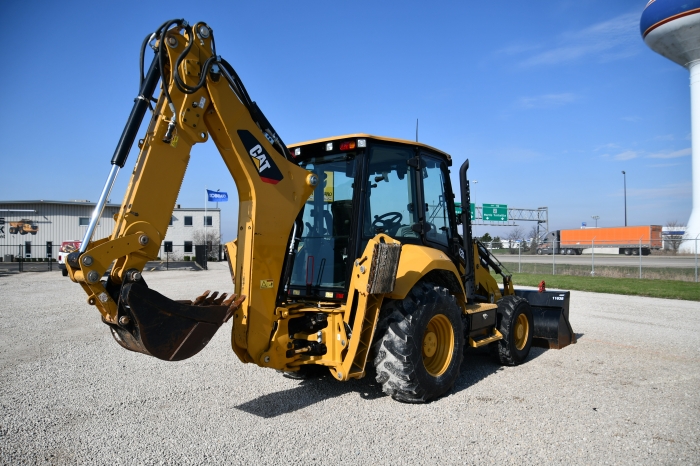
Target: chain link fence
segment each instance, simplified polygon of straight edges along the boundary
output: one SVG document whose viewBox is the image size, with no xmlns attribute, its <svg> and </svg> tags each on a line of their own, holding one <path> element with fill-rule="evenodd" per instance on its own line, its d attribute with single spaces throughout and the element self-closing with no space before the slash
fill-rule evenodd
<svg viewBox="0 0 700 466">
<path fill-rule="evenodd" d="M 513 272 L 526 273 L 545 273 L 556 275 L 597 276 L 615 278 L 636 278 L 673 280 L 699 282 L 699 260 L 700 238 L 677 240 L 675 247 L 664 249 L 653 247 L 641 240 L 636 245 L 616 243 L 612 241 L 598 241 L 592 240 L 591 244 L 561 245 L 556 241 L 539 244 L 535 250 L 530 249 L 528 241 L 519 241 L 497 240 L 485 243 L 492 253 L 517 255 L 517 261 L 508 257 L 499 257 L 500 261 Z M 614 265 L 604 264 L 604 258 L 614 257 L 619 255 L 630 256 L 624 265 Z M 529 259 L 534 254 L 541 256 L 551 255 L 551 263 Z M 585 256 L 578 260 L 557 260 L 557 256 Z M 676 263 L 672 266 L 659 264 L 659 258 L 668 258 Z"/>
<path fill-rule="evenodd" d="M 492 252 L 499 254 L 509 254 L 514 258 L 500 257 L 501 262 L 512 272 L 588 276 L 595 276 L 619 278 L 640 278 L 688 281 L 699 282 L 699 260 L 700 238 L 681 241 L 678 250 L 693 252 L 677 253 L 667 250 L 656 250 L 646 247 L 641 241 L 635 248 L 627 247 L 614 247 L 609 243 L 592 241 L 587 247 L 562 247 L 558 243 L 540 244 L 536 251 L 537 255 L 551 255 L 551 263 L 535 262 L 529 261 L 526 257 L 533 254 L 527 241 L 517 241 L 499 240 L 485 243 Z M 0 245 L 0 260 L 3 270 L 17 272 L 58 270 L 57 260 L 60 253 L 60 245 L 49 243 L 39 245 L 27 242 L 19 245 Z M 176 245 L 169 242 L 162 242 L 157 260 L 168 269 L 171 263 L 186 262 L 196 262 L 203 269 L 207 269 L 207 262 L 225 260 L 224 248 L 221 244 L 197 245 L 188 242 Z M 629 257 L 625 265 L 602 265 L 603 258 L 622 254 L 636 257 Z M 655 265 L 653 258 L 668 257 L 681 259 L 683 263 L 673 267 Z M 557 260 L 558 256 L 578 256 L 590 257 L 590 262 L 582 257 L 574 263 L 569 260 Z"/>
<path fill-rule="evenodd" d="M 48 242 L 42 245 L 27 242 L 23 244 L 9 245 L 0 245 L 0 270 L 7 272 L 50 271 L 59 270 L 59 256 L 65 256 L 73 250 L 61 251 L 61 245 Z M 162 243 L 156 261 L 162 262 L 166 269 L 169 269 L 170 263 L 195 262 L 203 269 L 207 269 L 207 262 L 225 260 L 224 247 L 220 244 L 196 245 L 189 242 L 177 245 L 167 241 Z"/>
</svg>

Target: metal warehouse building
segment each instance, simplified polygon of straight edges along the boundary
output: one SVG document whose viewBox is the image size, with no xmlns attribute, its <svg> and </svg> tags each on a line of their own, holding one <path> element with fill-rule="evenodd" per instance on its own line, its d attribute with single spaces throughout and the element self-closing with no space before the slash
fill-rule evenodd
<svg viewBox="0 0 700 466">
<path fill-rule="evenodd" d="M 56 257 L 62 241 L 82 240 L 96 204 L 88 201 L 58 201 L 28 200 L 26 201 L 0 201 L 0 260 L 6 255 L 12 255 L 16 257 L 39 258 Z M 182 208 L 176 204 L 161 250 L 162 253 L 166 244 L 172 247 L 172 252 L 169 257 L 173 260 L 181 259 L 186 255 L 194 255 L 194 244 L 204 244 L 205 233 L 209 244 L 217 244 L 220 237 L 220 208 L 206 209 L 206 222 L 204 208 Z M 114 216 L 118 214 L 120 205 L 107 203 L 92 240 L 110 236 L 115 224 Z"/>
</svg>

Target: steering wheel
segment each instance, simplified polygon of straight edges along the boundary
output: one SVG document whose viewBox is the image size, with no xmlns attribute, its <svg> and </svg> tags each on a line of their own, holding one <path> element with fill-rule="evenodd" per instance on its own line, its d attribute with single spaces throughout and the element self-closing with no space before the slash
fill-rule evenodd
<svg viewBox="0 0 700 466">
<path fill-rule="evenodd" d="M 375 232 L 380 229 L 385 233 L 391 235 L 395 234 L 401 226 L 401 222 L 403 215 L 399 212 L 388 212 L 378 216 L 376 216 L 372 223 L 372 227 L 374 228 Z"/>
</svg>

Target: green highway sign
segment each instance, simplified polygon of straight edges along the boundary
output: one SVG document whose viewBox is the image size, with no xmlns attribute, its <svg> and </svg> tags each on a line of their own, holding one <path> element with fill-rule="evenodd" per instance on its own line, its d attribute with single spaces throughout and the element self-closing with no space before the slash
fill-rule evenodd
<svg viewBox="0 0 700 466">
<path fill-rule="evenodd" d="M 462 204 L 458 202 L 455 202 L 455 212 L 457 216 L 458 216 L 462 214 Z M 475 220 L 475 205 L 474 203 L 470 203 L 470 210 L 471 220 Z"/>
<path fill-rule="evenodd" d="M 482 219 L 485 221 L 491 221 L 508 222 L 507 205 L 499 204 L 482 204 Z"/>
</svg>

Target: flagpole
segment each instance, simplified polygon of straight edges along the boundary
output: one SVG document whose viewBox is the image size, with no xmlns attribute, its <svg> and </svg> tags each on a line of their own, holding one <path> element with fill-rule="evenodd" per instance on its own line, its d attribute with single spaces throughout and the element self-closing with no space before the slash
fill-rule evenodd
<svg viewBox="0 0 700 466">
<path fill-rule="evenodd" d="M 204 231 L 205 235 L 204 242 L 206 254 L 208 257 L 207 244 L 207 229 L 206 231 L 207 224 L 206 226 L 207 219 L 207 215 L 208 193 L 206 185 L 205 188 L 205 206 L 204 227 Z"/>
</svg>

